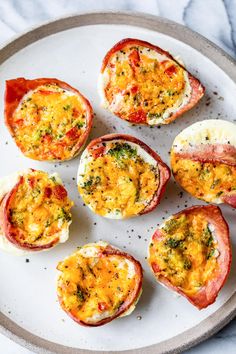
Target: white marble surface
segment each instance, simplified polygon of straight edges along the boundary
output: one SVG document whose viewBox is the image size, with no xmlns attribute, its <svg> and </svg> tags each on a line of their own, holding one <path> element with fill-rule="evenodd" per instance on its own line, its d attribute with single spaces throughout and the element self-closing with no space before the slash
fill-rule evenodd
<svg viewBox="0 0 236 354">
<path fill-rule="evenodd" d="M 14 35 L 26 30 L 29 27 L 54 18 L 60 16 L 77 12 L 84 12 L 94 10 L 121 10 L 140 11 L 162 16 L 183 24 L 200 33 L 217 44 L 225 50 L 232 56 L 236 57 L 236 0 L 132 0 L 38 0 L 0 0 L 0 45 L 2 45 Z M 217 334 L 203 343 L 186 352 L 192 354 L 219 354 L 224 352 L 228 354 L 232 354 L 236 353 L 236 320 L 234 320 Z M 31 352 L 23 348 L 1 335 L 0 336 L 0 354 L 31 354 Z"/>
</svg>

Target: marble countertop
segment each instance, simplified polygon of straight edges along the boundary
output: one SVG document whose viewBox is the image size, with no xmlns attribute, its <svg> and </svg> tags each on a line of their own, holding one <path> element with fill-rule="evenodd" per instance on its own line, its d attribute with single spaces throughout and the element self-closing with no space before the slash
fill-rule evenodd
<svg viewBox="0 0 236 354">
<path fill-rule="evenodd" d="M 139 11 L 161 16 L 175 21 L 185 25 L 206 37 L 218 45 L 231 55 L 236 58 L 236 0 L 133 0 L 46 0 L 0 0 L 0 46 L 12 36 L 26 30 L 33 25 L 61 16 L 78 12 L 82 12 L 100 10 L 120 10 Z M 217 334 L 203 343 L 187 351 L 188 354 L 219 354 L 224 352 L 228 354 L 236 353 L 236 318 L 233 321 Z M 0 336 L 0 352 L 3 354 L 31 354 L 31 352 L 13 342 L 1 335 Z"/>
</svg>

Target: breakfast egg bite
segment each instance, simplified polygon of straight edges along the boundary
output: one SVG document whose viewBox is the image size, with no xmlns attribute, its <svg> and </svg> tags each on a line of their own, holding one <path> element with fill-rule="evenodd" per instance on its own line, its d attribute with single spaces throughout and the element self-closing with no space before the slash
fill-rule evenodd
<svg viewBox="0 0 236 354">
<path fill-rule="evenodd" d="M 72 159 L 78 154 L 85 143 L 91 130 L 93 114 L 92 108 L 88 100 L 76 89 L 64 82 L 53 78 L 44 78 L 29 80 L 22 78 L 15 79 L 6 81 L 5 102 L 5 122 L 16 144 L 24 155 L 34 160 L 49 161 L 53 161 L 58 160 L 63 161 Z"/>
<path fill-rule="evenodd" d="M 76 252 L 58 264 L 57 268 L 60 272 L 57 283 L 57 292 L 59 301 L 62 308 L 73 320 L 82 325 L 87 326 L 99 326 L 107 323 L 118 317 L 129 315 L 134 309 L 138 301 L 142 291 L 142 285 L 143 271 L 140 263 L 130 255 L 121 251 L 105 242 L 99 242 L 97 243 L 91 243 L 79 248 Z"/>
<path fill-rule="evenodd" d="M 156 231 L 152 237 L 149 247 L 149 251 L 148 262 L 156 278 L 160 283 L 177 292 L 183 296 L 195 306 L 199 309 L 205 308 L 214 302 L 220 290 L 223 286 L 230 270 L 231 260 L 231 250 L 229 238 L 229 229 L 219 207 L 210 205 L 208 206 L 195 206 L 184 210 L 172 216 L 163 223 Z"/>
<path fill-rule="evenodd" d="M 236 209 L 236 125 L 228 121 L 212 119 L 213 120 L 206 120 L 195 123 L 182 131 L 175 139 L 171 151 L 171 165 L 174 177 L 179 184 L 191 195 L 204 201 L 218 204 L 223 203 L 227 203 Z"/>
<path fill-rule="evenodd" d="M 45 172 L 37 170 L 30 169 L 11 175 L 0 180 L 0 248 L 11 253 L 19 255 L 27 253 L 49 249 L 59 243 L 65 242 L 68 238 L 69 234 L 69 226 L 71 223 L 71 209 L 73 202 L 69 200 L 66 189 L 64 187 L 60 178 L 56 173 L 49 175 Z"/>
<path fill-rule="evenodd" d="M 104 58 L 99 79 L 99 90 L 103 106 L 122 119 L 134 124 L 157 125 L 164 124 L 168 124 L 197 104 L 203 95 L 205 90 L 199 80 L 194 77 L 175 59 L 167 52 L 156 46 L 147 42 L 141 40 L 128 38 L 122 40 L 110 49 Z"/>
<path fill-rule="evenodd" d="M 81 156 L 77 179 L 78 189 L 84 201 L 92 211 L 107 218 L 118 219 L 126 218 L 147 213 L 151 211 L 159 204 L 160 200 L 170 176 L 170 171 L 168 167 L 154 151 L 141 141 L 129 135 L 119 134 L 110 134 L 91 141 Z"/>
</svg>

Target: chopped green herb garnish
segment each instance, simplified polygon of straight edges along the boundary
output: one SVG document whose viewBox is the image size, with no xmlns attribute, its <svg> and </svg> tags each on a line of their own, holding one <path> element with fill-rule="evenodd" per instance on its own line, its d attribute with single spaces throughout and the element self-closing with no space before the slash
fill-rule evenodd
<svg viewBox="0 0 236 354">
<path fill-rule="evenodd" d="M 101 182 L 101 177 L 100 176 L 96 176 L 95 179 L 95 183 L 97 184 Z"/>
<path fill-rule="evenodd" d="M 90 179 L 85 182 L 84 183 L 82 187 L 83 188 L 87 190 L 90 190 L 90 186 L 91 187 L 93 183 L 93 179 L 91 176 Z"/>
<path fill-rule="evenodd" d="M 24 218 L 22 213 L 20 213 L 16 210 L 12 209 L 10 209 L 10 216 L 12 223 L 18 226 L 22 226 L 23 224 L 23 222 Z"/>
<path fill-rule="evenodd" d="M 161 116 L 161 114 L 159 113 L 148 113 L 147 116 L 149 118 L 160 118 Z"/>
<path fill-rule="evenodd" d="M 79 122 L 76 124 L 77 128 L 82 128 L 83 127 L 85 123 L 83 122 Z"/>
<path fill-rule="evenodd" d="M 216 195 L 217 198 L 221 196 L 223 193 L 223 191 L 219 191 Z"/>
<path fill-rule="evenodd" d="M 58 217 L 58 219 L 62 219 L 62 221 L 67 221 L 67 222 L 71 221 L 71 217 L 70 213 L 67 213 L 64 208 L 61 208 L 60 213 Z"/>
<path fill-rule="evenodd" d="M 206 245 L 207 246 L 211 246 L 214 240 L 213 241 L 213 236 L 211 230 L 210 231 L 208 224 L 207 227 L 204 229 L 203 234 L 203 238 L 204 242 Z"/>
<path fill-rule="evenodd" d="M 91 176 L 86 182 L 85 181 L 82 187 L 84 189 L 89 193 L 91 192 L 92 188 L 93 187 L 98 184 L 99 184 L 101 180 L 100 176 L 96 176 L 96 177 Z"/>
<path fill-rule="evenodd" d="M 40 188 L 35 188 L 32 190 L 32 194 L 33 198 L 36 198 L 41 192 Z"/>
<path fill-rule="evenodd" d="M 204 180 L 208 177 L 208 175 L 210 172 L 211 171 L 207 169 L 209 168 L 205 168 L 201 170 L 199 177 L 199 179 Z"/>
<path fill-rule="evenodd" d="M 65 134 L 59 133 L 56 138 L 59 139 L 61 139 L 64 135 Z"/>
<path fill-rule="evenodd" d="M 184 262 L 184 269 L 186 270 L 190 270 L 192 266 L 192 264 L 190 260 L 189 259 L 185 259 Z"/>
<path fill-rule="evenodd" d="M 81 289 L 79 285 L 77 287 L 77 293 L 76 294 L 80 300 L 81 301 L 85 301 L 85 295 L 83 291 Z"/>
<path fill-rule="evenodd" d="M 166 222 L 164 228 L 163 226 L 163 230 L 167 233 L 170 233 L 171 235 L 174 231 L 178 230 L 177 229 L 181 224 L 184 220 L 185 219 L 181 217 L 180 219 L 175 219 L 173 218 L 167 221 Z"/>
<path fill-rule="evenodd" d="M 57 181 L 55 176 L 50 176 L 50 178 L 55 184 Z"/>
<path fill-rule="evenodd" d="M 174 94 L 175 93 L 171 90 L 167 90 L 168 97 L 169 96 L 173 96 Z"/>
<path fill-rule="evenodd" d="M 221 179 L 217 179 L 215 180 L 214 180 L 210 188 L 210 189 L 214 189 L 221 181 Z"/>
<path fill-rule="evenodd" d="M 211 258 L 214 254 L 215 253 L 215 249 L 212 248 L 208 254 L 207 255 L 207 260 Z"/>
<path fill-rule="evenodd" d="M 45 224 L 45 227 L 49 227 L 51 224 L 50 220 L 47 220 Z"/>
<path fill-rule="evenodd" d="M 70 106 L 72 105 L 68 104 L 64 106 L 63 105 L 63 109 L 66 111 L 67 111 L 72 107 Z"/>
<path fill-rule="evenodd" d="M 182 241 L 181 240 L 177 240 L 173 238 L 170 238 L 164 243 L 171 248 L 178 248 L 176 247 L 180 246 L 180 245 Z"/>
<path fill-rule="evenodd" d="M 114 148 L 111 148 L 108 152 L 109 155 L 114 156 L 117 160 L 124 159 L 128 159 L 137 156 L 137 150 L 133 148 L 127 143 L 116 143 Z"/>
</svg>

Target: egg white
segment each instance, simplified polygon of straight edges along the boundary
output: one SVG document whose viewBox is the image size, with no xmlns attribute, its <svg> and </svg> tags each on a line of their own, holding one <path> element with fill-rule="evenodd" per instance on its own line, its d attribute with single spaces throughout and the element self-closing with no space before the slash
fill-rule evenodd
<svg viewBox="0 0 236 354">
<path fill-rule="evenodd" d="M 179 152 L 186 149 L 190 146 L 198 145 L 219 144 L 229 144 L 236 147 L 236 124 L 225 120 L 211 119 L 197 122 L 191 125 L 178 134 L 174 140 L 172 147 L 174 152 Z"/>
</svg>

